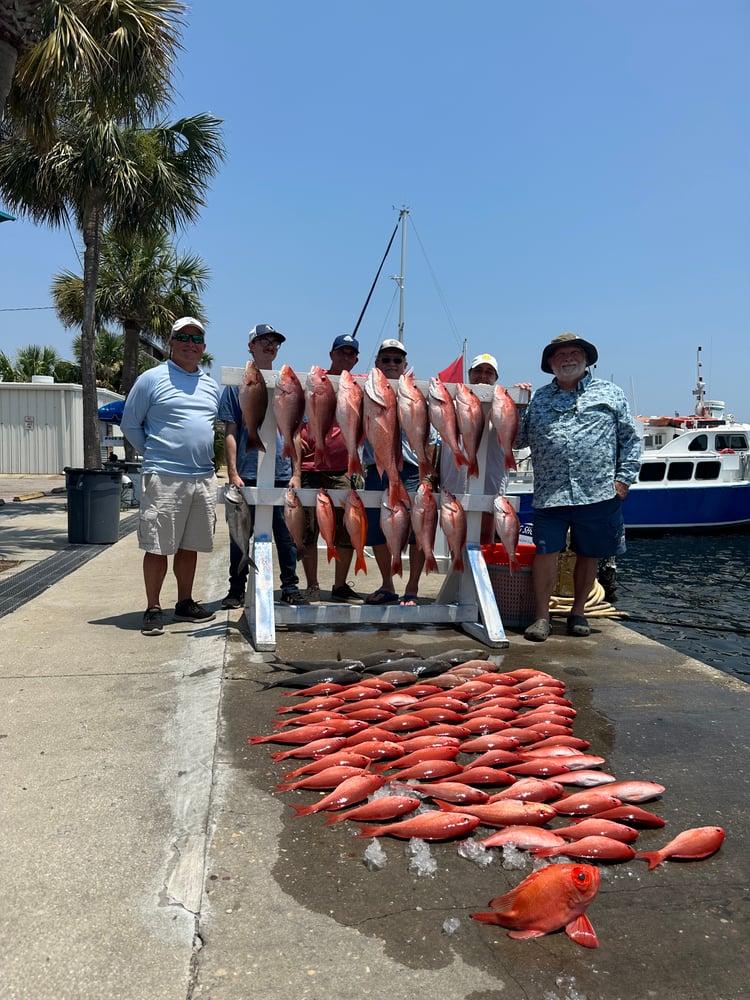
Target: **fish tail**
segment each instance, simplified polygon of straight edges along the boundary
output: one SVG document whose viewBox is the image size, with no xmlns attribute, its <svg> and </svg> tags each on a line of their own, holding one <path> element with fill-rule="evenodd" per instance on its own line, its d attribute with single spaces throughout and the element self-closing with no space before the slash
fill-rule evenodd
<svg viewBox="0 0 750 1000">
<path fill-rule="evenodd" d="M 363 550 L 357 551 L 357 556 L 355 566 L 355 575 L 361 571 L 367 574 L 367 566 Z"/>
<path fill-rule="evenodd" d="M 491 924 L 502 925 L 498 914 L 494 912 L 479 912 L 470 914 L 470 917 L 475 920 Z"/>
<path fill-rule="evenodd" d="M 384 831 L 384 827 L 376 825 L 366 825 L 361 828 L 359 833 L 354 836 L 358 838 L 375 837 L 381 835 Z"/>
<path fill-rule="evenodd" d="M 333 558 L 337 561 L 341 561 L 341 558 L 335 546 L 335 545 L 328 543 L 327 550 L 327 561 L 330 562 Z"/>
<path fill-rule="evenodd" d="M 392 556 L 391 569 L 392 575 L 403 576 L 403 568 L 402 564 L 401 553 L 400 552 L 397 554 Z"/>
<path fill-rule="evenodd" d="M 458 573 L 464 573 L 464 564 L 463 559 L 462 552 L 460 552 L 454 557 L 452 567 L 452 571 Z"/>
<path fill-rule="evenodd" d="M 426 478 L 429 478 L 435 473 L 432 465 L 426 458 L 419 461 L 419 475 L 420 481 Z"/>
<path fill-rule="evenodd" d="M 319 807 L 319 803 L 313 803 L 315 804 L 298 806 L 294 805 L 291 806 L 295 811 L 297 817 L 300 817 L 312 814 L 318 811 Z"/>
<path fill-rule="evenodd" d="M 479 472 L 478 462 L 476 457 L 468 463 L 467 474 L 467 478 L 478 478 Z"/>
<path fill-rule="evenodd" d="M 448 812 L 460 812 L 463 810 L 457 805 L 437 798 L 434 802 L 440 810 Z"/>
<path fill-rule="evenodd" d="M 468 468 L 470 464 L 469 461 L 460 449 L 457 449 L 454 453 L 455 462 L 457 469 L 461 469 L 462 466 L 466 466 Z"/>
<path fill-rule="evenodd" d="M 348 816 L 344 813 L 337 814 L 339 815 L 333 814 L 328 818 L 327 818 L 323 825 L 326 826 L 330 826 L 344 821 Z"/>
<path fill-rule="evenodd" d="M 361 461 L 358 454 L 349 456 L 348 463 L 347 473 L 350 478 L 354 475 L 359 475 L 363 477 L 364 473 Z"/>
<path fill-rule="evenodd" d="M 426 556 L 424 567 L 425 574 L 429 574 L 431 572 L 439 572 L 439 568 L 433 553 Z"/>
<path fill-rule="evenodd" d="M 658 852 L 642 852 L 636 853 L 635 858 L 644 860 L 648 862 L 648 869 L 651 870 L 660 864 L 662 860 L 662 855 Z"/>
<path fill-rule="evenodd" d="M 517 464 L 514 456 L 512 450 L 508 449 L 508 450 L 505 454 L 504 464 L 505 470 L 510 469 L 517 470 Z"/>
</svg>

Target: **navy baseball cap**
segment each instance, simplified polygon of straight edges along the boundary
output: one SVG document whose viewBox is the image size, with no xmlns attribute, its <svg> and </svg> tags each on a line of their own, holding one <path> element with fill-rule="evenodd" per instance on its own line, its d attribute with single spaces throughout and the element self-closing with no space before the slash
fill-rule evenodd
<svg viewBox="0 0 750 1000">
<path fill-rule="evenodd" d="M 353 349 L 359 353 L 359 344 L 356 338 L 349 334 L 336 336 L 331 348 L 332 351 L 342 348 L 348 347 Z"/>
<path fill-rule="evenodd" d="M 286 340 L 285 336 L 283 335 L 269 324 L 258 324 L 249 331 L 249 343 L 252 343 L 256 338 L 267 336 L 272 336 L 278 339 L 281 344 Z"/>
</svg>

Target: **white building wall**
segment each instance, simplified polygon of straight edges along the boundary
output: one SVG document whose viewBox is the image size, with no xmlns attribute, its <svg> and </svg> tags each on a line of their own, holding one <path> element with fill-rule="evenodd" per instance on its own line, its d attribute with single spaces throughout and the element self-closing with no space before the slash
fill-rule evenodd
<svg viewBox="0 0 750 1000">
<path fill-rule="evenodd" d="M 0 382 L 0 474 L 60 474 L 65 467 L 81 467 L 83 463 L 83 417 L 82 386 L 73 384 L 21 383 Z M 97 390 L 99 406 L 123 397 L 108 390 Z"/>
</svg>

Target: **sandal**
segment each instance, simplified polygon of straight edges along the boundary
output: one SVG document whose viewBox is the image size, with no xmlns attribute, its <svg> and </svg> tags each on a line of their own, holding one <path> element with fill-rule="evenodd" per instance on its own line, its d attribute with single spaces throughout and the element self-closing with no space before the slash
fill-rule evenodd
<svg viewBox="0 0 750 1000">
<path fill-rule="evenodd" d="M 586 618 L 583 616 L 576 616 L 572 615 L 567 618 L 567 634 L 571 636 L 586 637 L 590 635 L 590 628 Z"/>
<path fill-rule="evenodd" d="M 365 604 L 370 605 L 378 606 L 397 603 L 399 599 L 397 594 L 381 587 L 371 594 L 365 600 Z"/>
<path fill-rule="evenodd" d="M 549 636 L 551 632 L 551 627 L 550 622 L 546 619 L 537 619 L 524 631 L 524 638 L 530 641 L 541 642 L 545 641 Z"/>
<path fill-rule="evenodd" d="M 408 607 L 419 606 L 418 596 L 415 594 L 407 594 L 409 593 L 403 595 L 399 602 L 400 606 Z"/>
</svg>

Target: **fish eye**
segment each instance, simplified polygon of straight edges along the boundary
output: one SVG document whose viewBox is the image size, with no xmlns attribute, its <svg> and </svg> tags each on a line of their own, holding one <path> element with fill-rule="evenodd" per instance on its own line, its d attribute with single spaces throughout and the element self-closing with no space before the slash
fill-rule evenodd
<svg viewBox="0 0 750 1000">
<path fill-rule="evenodd" d="M 587 880 L 587 876 L 585 872 L 579 870 L 575 877 L 579 883 L 583 883 Z"/>
</svg>

